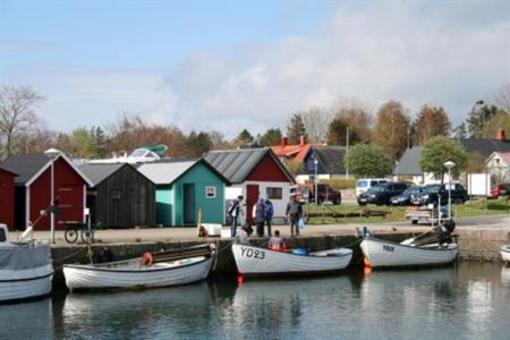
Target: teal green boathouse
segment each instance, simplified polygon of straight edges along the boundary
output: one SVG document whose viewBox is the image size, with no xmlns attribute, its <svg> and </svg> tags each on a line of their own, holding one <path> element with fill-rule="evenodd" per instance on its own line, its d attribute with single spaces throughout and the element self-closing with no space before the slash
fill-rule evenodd
<svg viewBox="0 0 510 340">
<path fill-rule="evenodd" d="M 200 209 L 202 212 L 201 219 L 202 223 L 215 223 L 224 224 L 225 198 L 225 186 L 231 183 L 203 159 L 194 161 L 162 161 L 147 163 L 140 165 L 138 170 L 156 184 L 156 223 L 165 226 L 177 226 L 196 225 Z"/>
</svg>

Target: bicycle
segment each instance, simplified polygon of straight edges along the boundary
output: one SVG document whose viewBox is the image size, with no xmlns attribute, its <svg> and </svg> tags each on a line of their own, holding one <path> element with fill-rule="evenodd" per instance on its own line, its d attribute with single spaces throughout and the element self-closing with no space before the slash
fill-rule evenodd
<svg viewBox="0 0 510 340">
<path fill-rule="evenodd" d="M 80 237 L 82 243 L 93 243 L 94 241 L 95 227 L 92 225 L 89 226 L 87 223 L 67 223 L 65 232 L 64 236 L 67 243 L 73 244 L 77 242 Z"/>
</svg>

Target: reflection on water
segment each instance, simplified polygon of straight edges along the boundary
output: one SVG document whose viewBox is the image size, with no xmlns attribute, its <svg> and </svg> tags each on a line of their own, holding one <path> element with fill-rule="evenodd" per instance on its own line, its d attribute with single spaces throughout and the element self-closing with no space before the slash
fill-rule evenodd
<svg viewBox="0 0 510 340">
<path fill-rule="evenodd" d="M 222 338 L 277 338 L 288 339 L 349 338 L 378 339 L 384 338 L 467 339 L 508 339 L 507 324 L 510 319 L 510 268 L 502 270 L 500 266 L 484 264 L 462 264 L 457 267 L 411 271 L 375 271 L 366 277 L 357 272 L 338 276 L 312 279 L 248 281 L 238 286 L 233 278 L 212 282 L 174 288 L 129 292 L 82 294 L 72 294 L 34 303 L 0 307 L 0 326 L 0 338 L 12 338 L 121 339 Z"/>
</svg>

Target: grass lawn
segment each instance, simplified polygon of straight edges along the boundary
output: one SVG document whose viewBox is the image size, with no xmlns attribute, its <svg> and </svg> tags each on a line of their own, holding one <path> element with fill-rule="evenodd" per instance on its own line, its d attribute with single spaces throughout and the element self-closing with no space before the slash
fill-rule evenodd
<svg viewBox="0 0 510 340">
<path fill-rule="evenodd" d="M 384 222 L 405 221 L 405 213 L 408 207 L 401 207 L 383 206 L 369 205 L 361 208 L 358 204 L 344 203 L 340 205 L 332 205 L 324 206 L 312 204 L 307 204 L 303 207 L 305 212 L 324 213 L 326 214 L 332 211 L 340 213 L 354 213 L 359 214 L 364 209 L 379 211 L 388 211 L 387 217 L 356 217 L 336 218 L 325 216 L 310 217 L 307 223 L 312 224 L 352 223 L 371 223 Z M 469 201 L 462 205 L 453 205 L 452 210 L 455 217 L 464 217 L 485 215 L 510 214 L 510 200 L 506 199 L 488 200 L 479 200 Z"/>
</svg>

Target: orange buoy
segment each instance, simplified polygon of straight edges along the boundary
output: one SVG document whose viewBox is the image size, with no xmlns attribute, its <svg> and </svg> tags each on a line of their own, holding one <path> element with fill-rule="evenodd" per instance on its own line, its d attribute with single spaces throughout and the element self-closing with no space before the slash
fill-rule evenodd
<svg viewBox="0 0 510 340">
<path fill-rule="evenodd" d="M 368 267 L 371 268 L 372 266 L 368 258 L 366 257 L 364 257 L 363 261 L 364 267 Z"/>
<path fill-rule="evenodd" d="M 242 274 L 238 274 L 237 277 L 237 284 L 240 285 L 244 283 L 244 276 Z"/>
<path fill-rule="evenodd" d="M 142 257 L 140 261 L 140 263 L 143 267 L 144 266 L 150 267 L 153 263 L 153 256 L 151 252 L 145 252 Z"/>
</svg>

